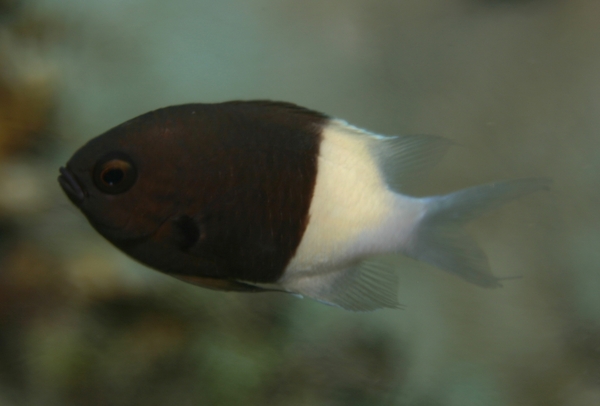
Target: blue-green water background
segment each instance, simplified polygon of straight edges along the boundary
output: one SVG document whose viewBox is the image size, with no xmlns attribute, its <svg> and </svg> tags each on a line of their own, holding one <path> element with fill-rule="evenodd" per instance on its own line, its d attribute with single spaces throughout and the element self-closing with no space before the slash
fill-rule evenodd
<svg viewBox="0 0 600 406">
<path fill-rule="evenodd" d="M 404 0 L 171 0 L 18 0 L 0 1 L 0 405 L 380 405 L 457 406 L 550 405 L 591 406 L 600 404 L 600 188 L 600 4 L 595 0 Z M 63 194 L 56 183 L 57 170 L 83 142 L 134 116 L 156 108 L 188 102 L 218 102 L 233 99 L 271 99 L 295 102 L 382 134 L 431 133 L 445 136 L 459 143 L 414 191 L 416 195 L 439 194 L 494 180 L 538 176 L 552 177 L 553 190 L 520 199 L 468 226 L 487 253 L 496 276 L 523 275 L 498 290 L 481 289 L 431 267 L 406 258 L 392 258 L 402 279 L 398 299 L 407 308 L 358 314 L 281 294 L 244 294 L 212 292 L 176 281 L 131 261 L 96 234 Z"/>
</svg>

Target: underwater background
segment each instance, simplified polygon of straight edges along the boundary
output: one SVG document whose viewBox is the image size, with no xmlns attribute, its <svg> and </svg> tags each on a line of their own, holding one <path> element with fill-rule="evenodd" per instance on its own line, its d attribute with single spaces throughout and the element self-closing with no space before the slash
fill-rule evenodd
<svg viewBox="0 0 600 406">
<path fill-rule="evenodd" d="M 467 406 L 540 405 L 592 406 L 600 404 L 600 3 L 596 0 L 171 0 L 0 0 L 0 405 L 364 405 Z M 496 276 L 523 276 L 495 290 L 478 288 L 430 266 L 404 257 L 390 257 L 400 275 L 399 300 L 406 308 L 359 314 L 278 293 L 247 294 L 215 292 L 189 285 L 135 263 L 98 235 L 58 187 L 58 169 L 84 142 L 130 118 L 156 108 L 190 102 L 216 102 L 235 99 L 273 99 L 293 102 L 343 119 L 374 132 L 388 135 L 421 133 L 445 136 L 458 143 L 422 184 L 410 191 L 417 196 L 439 194 L 490 181 L 528 177 L 551 177 L 552 190 L 522 198 L 470 224 L 468 228 L 488 255 Z"/>
</svg>

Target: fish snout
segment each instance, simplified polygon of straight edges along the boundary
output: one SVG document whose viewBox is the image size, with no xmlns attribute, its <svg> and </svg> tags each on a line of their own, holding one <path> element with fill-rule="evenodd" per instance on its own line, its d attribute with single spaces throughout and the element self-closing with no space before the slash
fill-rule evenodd
<svg viewBox="0 0 600 406">
<path fill-rule="evenodd" d="M 68 169 L 62 166 L 59 170 L 61 175 L 58 177 L 58 181 L 63 190 L 67 195 L 70 200 L 77 205 L 81 204 L 87 195 L 88 195 L 86 191 L 77 179 L 75 175 Z"/>
</svg>

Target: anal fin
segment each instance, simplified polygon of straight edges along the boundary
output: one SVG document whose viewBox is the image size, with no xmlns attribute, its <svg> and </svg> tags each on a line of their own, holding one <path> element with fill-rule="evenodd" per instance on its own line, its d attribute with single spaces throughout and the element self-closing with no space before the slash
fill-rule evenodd
<svg viewBox="0 0 600 406">
<path fill-rule="evenodd" d="M 295 292 L 323 303 L 354 311 L 371 311 L 383 308 L 401 308 L 397 300 L 398 285 L 399 281 L 397 271 L 391 265 L 383 263 L 375 259 L 367 259 L 349 268 L 322 273 L 317 272 L 312 275 L 305 275 L 294 284 Z"/>
</svg>

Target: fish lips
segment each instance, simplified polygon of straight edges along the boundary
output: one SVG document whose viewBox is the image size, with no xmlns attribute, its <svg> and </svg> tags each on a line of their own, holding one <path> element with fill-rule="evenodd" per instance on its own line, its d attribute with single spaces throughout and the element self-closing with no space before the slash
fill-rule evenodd
<svg viewBox="0 0 600 406">
<path fill-rule="evenodd" d="M 58 182 L 67 196 L 75 205 L 79 206 L 84 200 L 88 196 L 87 192 L 77 179 L 75 175 L 68 169 L 62 166 L 59 170 L 61 174 L 58 178 Z"/>
</svg>

